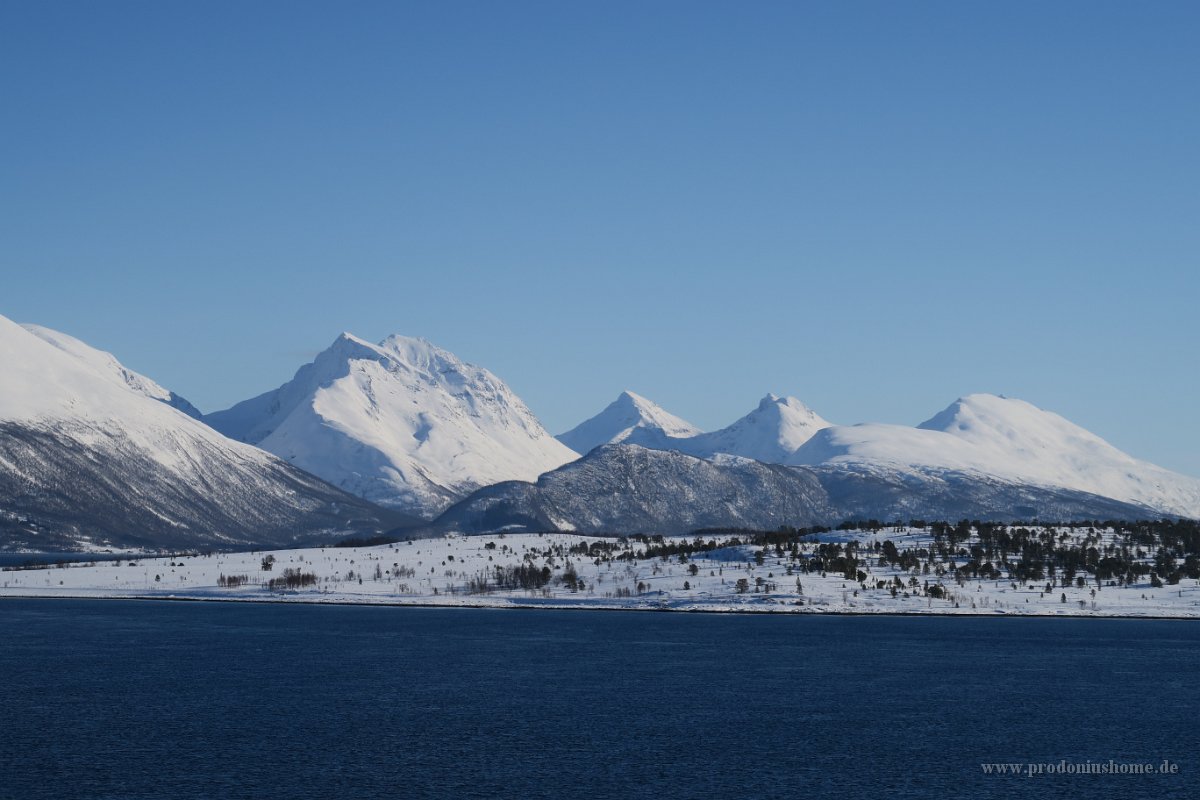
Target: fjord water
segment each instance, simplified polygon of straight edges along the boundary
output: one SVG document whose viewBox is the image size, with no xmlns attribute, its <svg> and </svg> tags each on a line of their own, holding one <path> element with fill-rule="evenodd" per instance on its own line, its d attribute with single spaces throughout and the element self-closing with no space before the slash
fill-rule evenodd
<svg viewBox="0 0 1200 800">
<path fill-rule="evenodd" d="M 1054 619 L 811 617 L 618 612 L 471 610 L 119 601 L 0 601 L 0 798 L 581 798 L 1006 797 L 1195 797 L 1200 696 L 1200 624 L 1185 621 Z M 982 762 L 1108 762 L 1175 762 L 1177 775 L 988 776 Z"/>
</svg>

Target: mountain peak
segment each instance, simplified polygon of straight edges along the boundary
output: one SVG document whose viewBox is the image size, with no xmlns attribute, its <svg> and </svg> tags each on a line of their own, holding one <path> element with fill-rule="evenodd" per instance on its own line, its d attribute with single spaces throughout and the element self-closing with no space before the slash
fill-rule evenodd
<svg viewBox="0 0 1200 800">
<path fill-rule="evenodd" d="M 226 435 L 257 445 L 352 493 L 379 503 L 427 515 L 439 510 L 480 485 L 512 479 L 529 480 L 574 458 L 574 454 L 551 437 L 519 398 L 497 377 L 485 369 L 469 365 L 425 339 L 393 335 L 375 345 L 345 332 L 328 349 L 299 369 L 292 380 L 275 390 L 206 417 L 206 421 Z"/>
<path fill-rule="evenodd" d="M 623 390 L 618 396 L 613 405 L 619 405 L 626 408 L 635 409 L 651 417 L 661 414 L 667 413 L 662 408 L 652 401 L 634 392 L 627 390 Z"/>
<path fill-rule="evenodd" d="M 584 454 L 601 445 L 611 443 L 627 443 L 662 449 L 666 448 L 669 441 L 675 438 L 684 438 L 700 434 L 699 429 L 682 419 L 668 412 L 650 400 L 626 389 L 600 413 L 557 437 L 559 441 L 576 452 Z"/>
<path fill-rule="evenodd" d="M 328 347 L 318 353 L 310 364 L 300 368 L 297 374 L 310 367 L 327 370 L 332 369 L 341 369 L 346 362 L 354 359 L 365 358 L 377 359 L 382 355 L 377 346 L 348 332 L 341 332 Z"/>
<path fill-rule="evenodd" d="M 948 432 L 963 431 L 981 426 L 1014 430 L 1035 419 L 1056 418 L 1066 425 L 1072 425 L 1061 417 L 1038 407 L 1026 401 L 997 394 L 975 393 L 960 397 L 936 415 L 918 425 L 918 429 Z"/>
<path fill-rule="evenodd" d="M 725 428 L 711 433 L 702 434 L 678 445 L 682 451 L 709 458 L 717 454 L 735 455 L 771 463 L 782 463 L 817 432 L 831 425 L 796 398 L 784 397 L 769 393 L 762 399 L 754 410 Z"/>
</svg>

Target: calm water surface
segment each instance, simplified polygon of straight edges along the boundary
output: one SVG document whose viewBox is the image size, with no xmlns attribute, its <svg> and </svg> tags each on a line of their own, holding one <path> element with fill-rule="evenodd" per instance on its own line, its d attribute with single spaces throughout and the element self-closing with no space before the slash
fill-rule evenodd
<svg viewBox="0 0 1200 800">
<path fill-rule="evenodd" d="M 1200 623 L 1162 621 L 734 616 L 645 613 L 462 610 L 50 600 L 0 602 L 0 798 L 695 798 L 928 797 L 1200 798 Z M 1177 776 L 985 776 L 981 762 L 1108 761 L 1177 762 Z"/>
</svg>

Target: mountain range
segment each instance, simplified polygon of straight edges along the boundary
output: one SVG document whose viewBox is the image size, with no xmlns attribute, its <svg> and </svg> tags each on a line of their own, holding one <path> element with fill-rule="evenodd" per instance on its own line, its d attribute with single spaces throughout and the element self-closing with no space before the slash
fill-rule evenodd
<svg viewBox="0 0 1200 800">
<path fill-rule="evenodd" d="M 748 414 L 722 429 L 706 432 L 633 392 L 623 392 L 599 414 L 555 438 L 501 379 L 422 339 L 392 336 L 375 345 L 345 332 L 285 384 L 222 411 L 204 415 L 183 398 L 70 335 L 0 319 L 0 547 L 59 548 L 288 545 L 391 530 L 404 534 L 556 529 L 614 533 L 685 533 L 698 528 L 828 524 L 851 518 L 1093 519 L 1168 516 L 1200 517 L 1200 481 L 1137 460 L 1060 416 L 1019 400 L 992 395 L 967 395 L 918 426 L 831 423 L 796 399 L 767 395 Z"/>
<path fill-rule="evenodd" d="M 672 450 L 703 458 L 711 458 L 717 454 L 735 455 L 769 463 L 783 463 L 818 431 L 830 427 L 829 423 L 795 398 L 782 398 L 772 394 L 765 396 L 754 410 L 725 428 L 711 432 L 703 432 L 639 395 L 626 391 L 599 414 L 558 437 L 561 442 L 582 455 L 599 446 L 607 444 L 635 444 L 654 449 Z"/>
</svg>

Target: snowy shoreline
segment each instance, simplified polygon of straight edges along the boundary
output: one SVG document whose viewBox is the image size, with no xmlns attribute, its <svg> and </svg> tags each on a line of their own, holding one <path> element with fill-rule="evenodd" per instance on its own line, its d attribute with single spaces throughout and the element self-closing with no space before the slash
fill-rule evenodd
<svg viewBox="0 0 1200 800">
<path fill-rule="evenodd" d="M 372 546 L 156 556 L 9 568 L 0 571 L 0 598 L 129 599 L 436 607 L 657 611 L 710 613 L 1149 618 L 1200 618 L 1200 579 L 1177 575 L 1166 585 L 1153 574 L 1154 548 L 1129 544 L 1130 534 L 1108 529 L 1082 528 L 991 529 L 961 534 L 944 557 L 950 529 L 897 528 L 835 531 L 803 536 L 778 534 L 751 542 L 748 536 L 606 538 L 563 533 L 449 536 Z M 1055 542 L 1060 556 L 1093 553 L 1095 568 L 1052 567 L 1045 573 L 1008 557 L 967 571 L 961 560 L 968 549 L 1012 547 Z M 1128 552 L 1132 571 L 1143 564 L 1145 573 L 1101 580 L 1102 552 L 1114 557 Z"/>
</svg>

